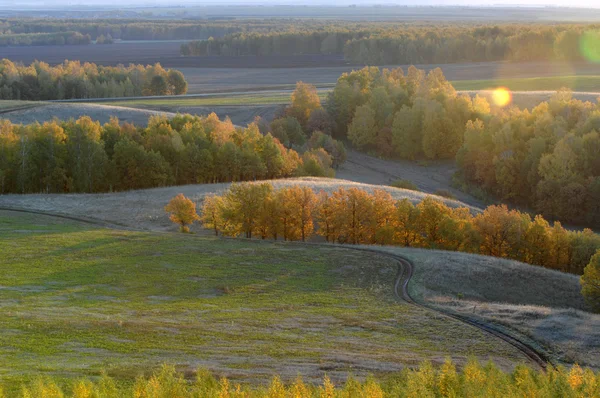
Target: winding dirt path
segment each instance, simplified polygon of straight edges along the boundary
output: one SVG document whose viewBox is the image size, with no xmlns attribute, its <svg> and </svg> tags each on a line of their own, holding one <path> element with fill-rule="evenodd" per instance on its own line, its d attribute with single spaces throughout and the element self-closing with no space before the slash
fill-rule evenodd
<svg viewBox="0 0 600 398">
<path fill-rule="evenodd" d="M 405 257 L 374 248 L 343 246 L 345 249 L 377 254 L 391 259 L 397 263 L 397 273 L 394 282 L 394 293 L 395 297 L 408 303 L 469 325 L 494 336 L 513 346 L 520 351 L 531 361 L 545 370 L 549 366 L 555 366 L 550 358 L 526 342 L 500 330 L 492 324 L 473 319 L 469 317 L 442 310 L 414 300 L 409 293 L 409 284 L 414 272 L 414 265 Z M 98 219 L 78 217 L 20 208 L 4 207 L 0 206 L 0 210 L 33 214 L 56 217 L 113 229 L 143 231 L 126 226 L 103 221 Z M 340 245 L 312 242 L 283 242 L 286 244 L 327 247 L 340 247 Z M 261 240 L 247 240 L 259 244 Z M 163 233 L 172 233 L 170 232 L 159 231 Z M 225 239 L 236 239 L 234 238 L 221 238 Z"/>
</svg>

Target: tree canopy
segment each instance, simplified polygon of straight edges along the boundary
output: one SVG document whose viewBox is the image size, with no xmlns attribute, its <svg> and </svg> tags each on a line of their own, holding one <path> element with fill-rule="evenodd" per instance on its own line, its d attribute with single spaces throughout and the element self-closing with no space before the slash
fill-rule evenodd
<svg viewBox="0 0 600 398">
<path fill-rule="evenodd" d="M 48 100 L 65 99 L 126 97 L 146 95 L 172 95 L 185 94 L 187 90 L 187 83 L 182 73 L 176 70 L 165 69 L 159 64 L 145 66 L 141 65 L 118 66 L 114 67 L 102 66 L 91 63 L 67 60 L 63 63 L 52 67 L 46 63 L 37 61 L 28 66 L 14 63 L 3 58 L 0 62 L 0 99 L 11 100 Z"/>
</svg>

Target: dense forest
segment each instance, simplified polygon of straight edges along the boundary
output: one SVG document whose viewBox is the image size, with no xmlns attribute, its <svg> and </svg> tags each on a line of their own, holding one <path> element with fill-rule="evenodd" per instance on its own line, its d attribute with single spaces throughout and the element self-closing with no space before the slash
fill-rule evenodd
<svg viewBox="0 0 600 398">
<path fill-rule="evenodd" d="M 326 106 L 329 116 L 335 120 L 334 134 L 340 138 L 348 138 L 357 149 L 393 158 L 418 159 L 456 159 L 460 170 L 459 179 L 509 203 L 527 206 L 549 218 L 589 225 L 600 225 L 600 134 L 600 105 L 574 100 L 568 91 L 560 91 L 548 102 L 542 103 L 530 111 L 513 107 L 492 109 L 485 98 L 458 95 L 439 68 L 427 74 L 411 66 L 406 75 L 401 69 L 384 70 L 372 67 L 342 75 L 328 98 Z"/>
<path fill-rule="evenodd" d="M 600 247 L 600 236 L 588 229 L 581 231 L 567 231 L 558 221 L 551 225 L 540 215 L 532 219 L 529 214 L 509 209 L 505 206 L 491 206 L 476 215 L 467 208 L 452 208 L 432 197 L 427 197 L 415 206 L 407 199 L 395 201 L 387 191 L 376 190 L 372 193 L 355 188 L 347 189 L 341 188 L 330 194 L 323 191 L 316 193 L 311 188 L 294 186 L 275 190 L 270 183 L 254 184 L 235 184 L 222 196 L 208 197 L 204 203 L 201 217 L 205 226 L 216 233 L 231 236 L 259 237 L 263 239 L 307 240 L 316 234 L 321 235 L 329 243 L 395 245 L 467 252 L 512 259 L 570 273 L 582 274 L 590 260 Z"/>
<path fill-rule="evenodd" d="M 600 225 L 600 105 L 572 99 L 571 94 L 565 91 L 556 94 L 550 101 L 540 104 L 531 111 L 513 108 L 487 116 L 480 120 L 468 122 L 464 133 L 464 143 L 456 156 L 462 179 L 505 201 L 530 207 L 550 218 L 590 225 Z"/>
<path fill-rule="evenodd" d="M 116 118 L 104 125 L 85 117 L 76 120 L 47 122 L 43 124 L 13 125 L 7 120 L 0 120 L 0 193 L 28 193 L 101 192 L 155 187 L 159 186 L 251 180 L 305 175 L 329 176 L 333 174 L 331 157 L 323 148 L 313 149 L 307 148 L 303 154 L 286 148 L 270 134 L 261 134 L 257 125 L 253 123 L 244 129 L 235 127 L 229 120 L 220 121 L 214 113 L 206 117 L 179 115 L 170 120 L 162 117 L 152 117 L 146 129 L 126 123 L 121 125 Z"/>
<path fill-rule="evenodd" d="M 166 70 L 159 64 L 145 66 L 139 65 L 119 66 L 115 67 L 101 66 L 91 63 L 82 64 L 78 61 L 66 61 L 62 64 L 51 66 L 46 63 L 36 61 L 28 66 L 14 63 L 4 58 L 0 63 L 0 99 L 11 100 L 55 100 L 59 99 L 125 97 L 147 95 L 170 95 L 185 94 L 187 90 L 187 83 L 182 73 L 172 69 Z"/>
<path fill-rule="evenodd" d="M 463 142 L 465 126 L 468 121 L 483 118 L 490 113 L 490 107 L 486 99 L 457 94 L 440 69 L 433 70 L 427 74 L 413 66 L 409 68 L 406 75 L 401 68 L 391 70 L 368 67 L 341 76 L 333 90 L 328 96 L 326 106 L 328 113 L 335 121 L 334 135 L 349 139 L 356 148 L 366 151 L 373 151 L 384 156 L 417 159 L 424 157 L 431 159 L 448 159 L 453 158 Z"/>
<path fill-rule="evenodd" d="M 4 37 L 20 35 L 23 42 L 15 42 L 9 45 L 28 45 L 25 38 L 32 38 L 38 35 L 66 34 L 75 32 L 92 40 L 96 40 L 101 36 L 107 37 L 109 36 L 115 40 L 200 40 L 212 37 L 220 37 L 230 34 L 244 32 L 259 32 L 284 31 L 294 27 L 314 26 L 317 30 L 325 24 L 317 21 L 304 21 L 283 19 L 251 20 L 236 21 L 232 20 L 150 20 L 128 19 L 46 19 L 16 18 L 12 19 L 0 19 L 0 44 Z M 38 44 L 56 44 L 48 42 Z"/>
<path fill-rule="evenodd" d="M 597 57 L 598 25 L 548 25 L 540 24 L 518 25 L 486 25 L 476 26 L 465 24 L 438 26 L 434 25 L 390 27 L 366 24 L 349 29 L 343 25 L 324 26 L 320 28 L 297 28 L 286 31 L 262 32 L 239 32 L 206 41 L 194 42 L 182 45 L 182 55 L 280 55 L 303 54 L 343 54 L 347 60 L 354 63 L 372 65 L 442 63 L 496 61 L 525 61 L 558 60 L 579 61 Z"/>
<path fill-rule="evenodd" d="M 0 34 L 0 47 L 7 46 L 29 46 L 52 45 L 77 45 L 88 44 L 92 41 L 89 35 L 71 31 L 69 32 L 45 33 L 21 34 Z"/>
</svg>

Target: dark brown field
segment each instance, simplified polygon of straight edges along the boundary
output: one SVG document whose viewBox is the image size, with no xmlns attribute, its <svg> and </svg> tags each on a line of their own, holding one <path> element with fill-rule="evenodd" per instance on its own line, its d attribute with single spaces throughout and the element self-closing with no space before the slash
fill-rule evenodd
<svg viewBox="0 0 600 398">
<path fill-rule="evenodd" d="M 131 63 L 150 64 L 160 62 L 164 67 L 181 69 L 188 81 L 190 94 L 219 91 L 247 90 L 292 85 L 299 80 L 320 86 L 334 84 L 341 74 L 361 67 L 361 65 L 348 65 L 341 55 L 314 55 L 258 57 L 254 56 L 228 57 L 183 57 L 179 55 L 180 42 L 150 42 L 128 42 L 109 45 L 61 46 L 8 47 L 0 48 L 0 58 L 7 58 L 17 62 L 30 63 L 36 59 L 52 64 L 60 63 L 67 59 L 78 60 L 105 65 L 127 64 Z M 543 62 L 519 63 L 490 62 L 483 63 L 415 65 L 419 68 L 427 71 L 437 67 L 441 67 L 448 80 L 477 80 L 557 76 L 592 75 L 598 74 L 598 65 L 586 64 L 547 63 Z M 409 65 L 394 65 L 386 67 L 402 67 L 407 70 Z"/>
</svg>

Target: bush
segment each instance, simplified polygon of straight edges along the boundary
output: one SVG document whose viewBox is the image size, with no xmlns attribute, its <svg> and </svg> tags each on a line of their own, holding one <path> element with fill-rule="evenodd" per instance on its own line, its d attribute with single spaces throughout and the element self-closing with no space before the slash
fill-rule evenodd
<svg viewBox="0 0 600 398">
<path fill-rule="evenodd" d="M 456 199 L 455 195 L 453 194 L 449 191 L 445 189 L 437 189 L 434 194 L 438 196 L 439 196 L 451 199 Z"/>
<path fill-rule="evenodd" d="M 396 188 L 406 189 L 416 191 L 420 191 L 416 185 L 412 182 L 408 180 L 402 179 L 394 181 L 389 185 Z"/>
</svg>

